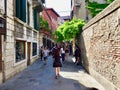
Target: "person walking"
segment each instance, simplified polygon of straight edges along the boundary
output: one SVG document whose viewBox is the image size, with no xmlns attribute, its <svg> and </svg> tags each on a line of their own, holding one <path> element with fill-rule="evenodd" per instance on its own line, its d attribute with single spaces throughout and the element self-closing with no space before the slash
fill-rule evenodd
<svg viewBox="0 0 120 90">
<path fill-rule="evenodd" d="M 41 46 L 40 53 L 41 62 L 43 59 L 43 52 L 44 48 L 45 47 Z"/>
<path fill-rule="evenodd" d="M 77 65 L 81 64 L 80 57 L 81 59 L 81 51 L 78 45 L 76 45 L 75 56 L 75 64 Z"/>
<path fill-rule="evenodd" d="M 68 61 L 69 57 L 69 51 L 68 44 L 65 49 L 65 51 L 66 61 Z"/>
<path fill-rule="evenodd" d="M 47 63 L 47 59 L 49 52 L 46 46 L 43 51 L 44 63 L 45 66 Z"/>
<path fill-rule="evenodd" d="M 55 76 L 56 74 L 55 78 L 57 79 L 59 75 L 60 71 L 60 67 L 62 67 L 62 65 L 60 59 L 60 50 L 57 44 L 53 53 L 53 66 L 55 69 Z"/>
<path fill-rule="evenodd" d="M 63 45 L 60 50 L 61 55 L 62 59 L 62 62 L 66 61 L 65 60 L 65 49 L 64 45 Z"/>
</svg>

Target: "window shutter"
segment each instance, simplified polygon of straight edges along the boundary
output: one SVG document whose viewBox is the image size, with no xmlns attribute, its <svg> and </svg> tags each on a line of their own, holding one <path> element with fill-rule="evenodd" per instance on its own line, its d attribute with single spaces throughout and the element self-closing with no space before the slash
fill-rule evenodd
<svg viewBox="0 0 120 90">
<path fill-rule="evenodd" d="M 45 4 L 45 0 L 41 0 L 43 4 Z"/>
<path fill-rule="evenodd" d="M 21 0 L 22 5 L 21 8 L 21 20 L 25 22 L 26 22 L 26 7 L 27 3 L 26 5 L 26 0 Z"/>
<path fill-rule="evenodd" d="M 37 11 L 38 10 L 34 9 L 34 28 L 37 29 Z"/>
<path fill-rule="evenodd" d="M 16 0 L 16 18 L 17 16 L 20 20 L 20 0 Z"/>
</svg>

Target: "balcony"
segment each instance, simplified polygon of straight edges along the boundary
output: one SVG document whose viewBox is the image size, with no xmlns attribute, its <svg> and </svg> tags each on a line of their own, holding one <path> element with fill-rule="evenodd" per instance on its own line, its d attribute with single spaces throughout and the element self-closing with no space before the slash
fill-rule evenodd
<svg viewBox="0 0 120 90">
<path fill-rule="evenodd" d="M 33 6 L 38 12 L 39 12 L 43 11 L 43 7 L 44 8 L 41 0 L 32 0 Z"/>
</svg>

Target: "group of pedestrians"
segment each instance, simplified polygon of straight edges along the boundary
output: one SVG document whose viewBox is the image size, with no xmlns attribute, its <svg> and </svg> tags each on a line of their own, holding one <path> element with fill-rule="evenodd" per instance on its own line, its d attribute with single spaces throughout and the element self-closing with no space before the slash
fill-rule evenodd
<svg viewBox="0 0 120 90">
<path fill-rule="evenodd" d="M 42 46 L 40 50 L 40 53 L 41 61 L 44 61 L 44 65 L 48 64 L 47 63 L 47 58 L 49 54 L 50 51 L 49 50 L 47 47 Z"/>
<path fill-rule="evenodd" d="M 45 61 L 44 62 L 44 65 L 48 64 L 47 63 L 47 59 L 48 55 L 52 54 L 53 58 L 53 66 L 55 69 L 55 79 L 59 79 L 58 78 L 60 75 L 60 67 L 62 67 L 62 63 L 63 61 L 64 63 L 65 60 L 68 61 L 69 55 L 69 51 L 68 46 L 64 45 L 61 46 L 57 44 L 50 50 L 46 47 L 42 46 L 41 49 L 41 53 L 40 51 L 41 56 L 41 60 Z M 78 45 L 76 43 L 75 48 L 75 53 L 74 51 L 75 60 L 75 64 L 82 64 L 80 63 L 81 61 L 80 62 L 81 54 L 80 56 L 81 52 L 81 51 Z M 88 90 L 99 90 L 96 88 L 91 88 Z M 62 60 L 62 61 L 61 63 L 61 58 Z"/>
<path fill-rule="evenodd" d="M 66 61 L 68 61 L 69 57 L 69 52 L 70 54 L 69 47 L 67 44 L 61 44 L 63 45 L 57 44 L 54 46 L 53 47 L 50 51 L 47 47 L 42 46 L 41 49 L 41 53 L 40 51 L 41 56 L 41 60 L 45 61 L 44 62 L 44 65 L 48 64 L 47 63 L 47 59 L 48 55 L 52 54 L 53 58 L 53 66 L 55 69 L 55 78 L 57 79 L 58 78 L 60 74 L 59 75 L 60 69 L 61 66 L 62 68 L 62 64 Z M 75 64 L 77 64 L 78 65 L 80 61 L 80 50 L 78 46 L 76 44 L 76 49 L 74 53 L 75 59 L 76 59 Z"/>
</svg>

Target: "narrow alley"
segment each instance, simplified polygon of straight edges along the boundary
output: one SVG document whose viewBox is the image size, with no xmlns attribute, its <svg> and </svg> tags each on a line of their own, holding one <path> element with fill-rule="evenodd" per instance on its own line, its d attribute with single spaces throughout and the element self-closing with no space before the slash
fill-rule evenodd
<svg viewBox="0 0 120 90">
<path fill-rule="evenodd" d="M 70 56 L 69 61 L 64 63 L 61 69 L 60 75 L 58 79 L 55 79 L 55 75 L 54 68 L 52 66 L 52 56 L 49 56 L 47 63 L 47 65 L 44 65 L 43 62 L 38 59 L 36 62 L 20 73 L 7 81 L 4 84 L 0 85 L 0 90 L 91 90 L 90 87 L 95 87 L 99 89 L 97 90 L 104 90 L 102 86 L 98 83 L 90 76 L 89 76 L 81 66 L 78 66 L 74 65 L 72 58 L 74 57 Z"/>
</svg>

